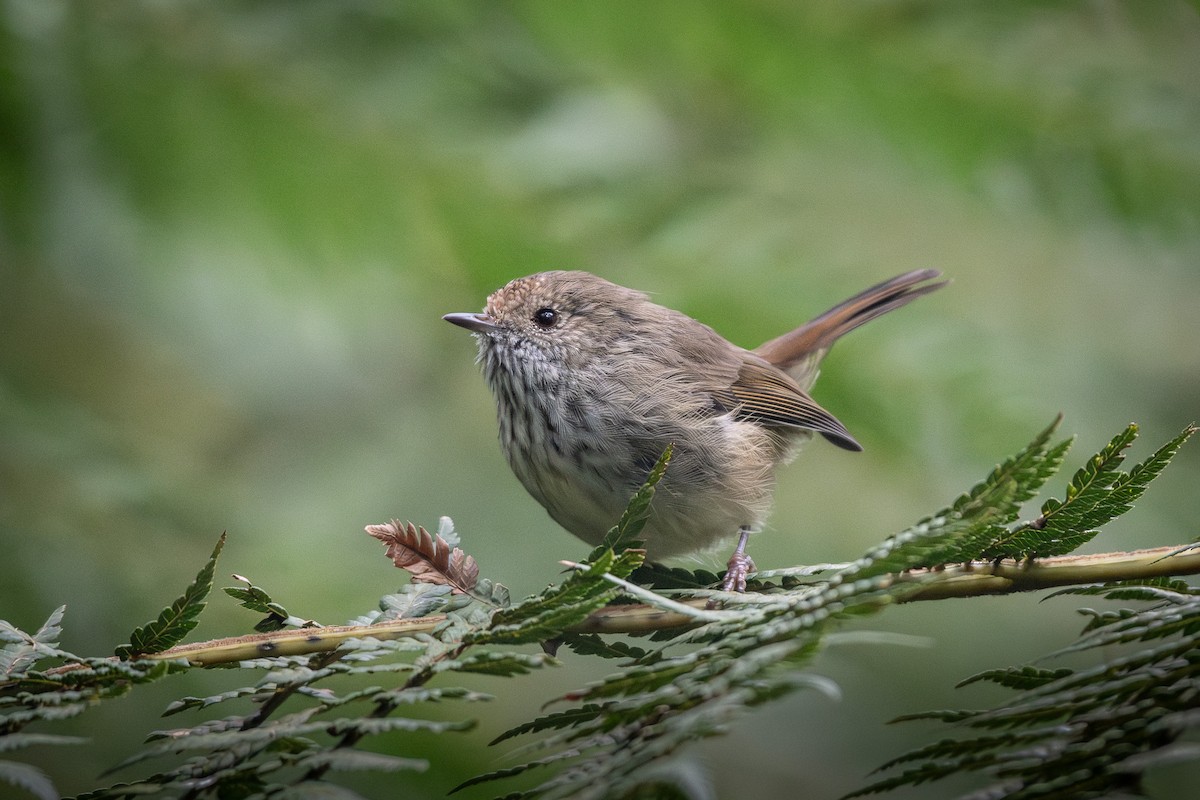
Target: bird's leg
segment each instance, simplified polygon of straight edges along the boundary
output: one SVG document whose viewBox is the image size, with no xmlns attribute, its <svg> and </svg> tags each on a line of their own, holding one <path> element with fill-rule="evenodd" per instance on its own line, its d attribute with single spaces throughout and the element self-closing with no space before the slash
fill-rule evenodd
<svg viewBox="0 0 1200 800">
<path fill-rule="evenodd" d="M 727 570 L 722 587 L 724 591 L 745 592 L 747 575 L 756 568 L 752 559 L 745 552 L 751 529 L 742 526 L 739 530 L 738 542 L 733 553 L 728 561 Z"/>
</svg>

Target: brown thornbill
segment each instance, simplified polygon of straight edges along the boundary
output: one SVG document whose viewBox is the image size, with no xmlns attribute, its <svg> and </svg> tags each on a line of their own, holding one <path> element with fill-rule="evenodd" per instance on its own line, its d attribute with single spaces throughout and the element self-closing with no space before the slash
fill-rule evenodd
<svg viewBox="0 0 1200 800">
<path fill-rule="evenodd" d="M 732 344 L 707 326 L 683 314 L 651 302 L 646 295 L 580 271 L 547 271 L 512 281 L 489 296 L 484 313 L 450 313 L 443 318 L 476 334 L 484 374 L 497 402 L 501 447 L 518 479 L 560 525 L 590 544 L 598 544 L 669 444 L 673 446 L 672 462 L 658 489 L 643 534 L 648 556 L 657 559 L 704 549 L 736 534 L 737 540 L 723 588 L 742 591 L 754 565 L 744 550 L 750 532 L 760 527 L 770 508 L 776 467 L 794 456 L 797 444 L 817 433 L 846 451 L 863 449 L 841 423 L 808 395 L 822 358 L 839 337 L 867 322 L 945 285 L 935 269 L 905 273 L 865 290 L 800 327 L 749 351 Z"/>
</svg>

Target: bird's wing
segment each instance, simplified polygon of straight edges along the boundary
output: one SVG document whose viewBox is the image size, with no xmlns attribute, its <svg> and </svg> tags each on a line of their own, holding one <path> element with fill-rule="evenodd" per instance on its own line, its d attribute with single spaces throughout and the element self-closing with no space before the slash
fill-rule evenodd
<svg viewBox="0 0 1200 800">
<path fill-rule="evenodd" d="M 863 448 L 850 434 L 841 422 L 807 395 L 789 376 L 767 363 L 755 359 L 744 361 L 731 385 L 713 394 L 721 404 L 734 411 L 736 418 L 751 420 L 767 426 L 800 428 L 818 432 L 834 444 L 848 450 L 859 451 Z"/>
</svg>

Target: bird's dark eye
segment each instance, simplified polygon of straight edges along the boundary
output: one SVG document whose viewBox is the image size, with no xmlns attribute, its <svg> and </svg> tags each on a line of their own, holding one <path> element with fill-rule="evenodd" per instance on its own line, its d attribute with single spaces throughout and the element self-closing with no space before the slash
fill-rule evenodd
<svg viewBox="0 0 1200 800">
<path fill-rule="evenodd" d="M 548 308 L 541 308 L 536 311 L 532 318 L 535 324 L 544 329 L 548 329 L 554 326 L 559 319 L 559 315 L 554 309 Z"/>
</svg>

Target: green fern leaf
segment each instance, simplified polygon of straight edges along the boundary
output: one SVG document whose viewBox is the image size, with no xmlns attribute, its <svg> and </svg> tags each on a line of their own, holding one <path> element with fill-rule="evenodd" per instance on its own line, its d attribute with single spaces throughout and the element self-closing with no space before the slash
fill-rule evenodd
<svg viewBox="0 0 1200 800">
<path fill-rule="evenodd" d="M 517 776 L 536 768 L 549 765 L 572 757 L 573 753 L 567 752 L 562 752 L 540 759 L 528 762 L 512 767 L 502 769 L 479 775 L 460 783 L 447 793 L 454 794 L 462 790 L 484 783 Z M 536 791 L 520 794 L 513 794 L 506 796 L 503 800 L 514 800 L 518 798 L 527 797 L 531 798 L 540 796 L 545 793 Z"/>
<path fill-rule="evenodd" d="M 415 771 L 422 772 L 428 769 L 429 763 L 423 759 L 415 759 L 359 750 L 339 749 L 313 752 L 296 761 L 295 766 L 307 769 L 323 768 L 338 771 L 367 771 L 382 772 Z"/>
<path fill-rule="evenodd" d="M 1063 595 L 1097 595 L 1113 600 L 1134 600 L 1149 601 L 1160 600 L 1185 603 L 1188 596 L 1200 593 L 1200 589 L 1194 589 L 1184 580 L 1162 577 L 1134 580 L 1112 582 L 1100 585 L 1067 587 L 1048 594 L 1044 599 L 1049 599 Z"/>
<path fill-rule="evenodd" d="M 492 625 L 488 630 L 468 636 L 467 641 L 478 644 L 487 642 L 512 644 L 542 641 L 556 636 L 617 596 L 620 590 L 604 578 L 609 573 L 622 577 L 626 576 L 641 563 L 642 553 L 636 550 L 624 551 L 618 557 L 612 550 L 602 549 L 596 559 L 586 569 L 575 571 L 560 585 L 549 588 L 540 595 L 512 607 L 498 611 L 492 616 Z"/>
<path fill-rule="evenodd" d="M 1006 535 L 1006 525 L 1017 518 L 1021 503 L 1030 498 L 1059 468 L 1073 440 L 1068 438 L 1052 446 L 1047 444 L 1062 420 L 1060 415 L 1019 453 L 999 465 L 983 480 L 949 506 L 875 548 L 845 570 L 845 574 L 865 577 L 976 559 Z"/>
<path fill-rule="evenodd" d="M 439 662 L 434 669 L 435 672 L 452 671 L 484 674 L 496 676 L 508 676 L 526 674 L 547 664 L 550 658 L 544 654 L 535 654 L 480 652 L 460 659 Z"/>
<path fill-rule="evenodd" d="M 673 450 L 669 445 L 660 457 L 644 483 L 628 503 L 619 522 L 606 534 L 605 543 L 591 551 L 585 569 L 575 570 L 561 585 L 550 587 L 539 595 L 516 605 L 500 608 L 492 617 L 492 624 L 487 631 L 468 635 L 466 642 L 476 644 L 487 642 L 511 644 L 542 641 L 558 636 L 563 630 L 583 620 L 590 613 L 618 596 L 620 590 L 606 579 L 609 574 L 624 579 L 642 564 L 644 553 L 634 547 L 640 544 L 636 539 L 646 522 L 656 486 L 665 473 Z"/>
<path fill-rule="evenodd" d="M 377 718 L 368 717 L 359 719 L 345 718 L 321 724 L 325 731 L 335 735 L 343 735 L 351 731 L 365 735 L 375 736 L 396 732 L 430 732 L 434 733 L 455 732 L 465 732 L 474 729 L 476 723 L 472 720 L 448 721 L 417 719 L 398 717 Z"/>
<path fill-rule="evenodd" d="M 655 493 L 657 485 L 664 475 L 673 453 L 673 445 L 668 445 L 651 470 L 645 481 L 630 500 L 617 524 L 608 531 L 601 545 L 594 550 L 587 560 L 592 563 L 606 549 L 618 552 L 623 550 L 640 548 L 642 544 L 637 538 L 644 528 L 649 516 L 649 509 Z"/>
<path fill-rule="evenodd" d="M 956 725 L 963 733 L 959 739 L 942 739 L 887 762 L 881 771 L 909 765 L 907 769 L 850 795 L 855 796 L 976 772 L 991 782 L 969 797 L 1046 798 L 1108 797 L 1127 789 L 1150 764 L 1195 756 L 1194 747 L 1189 755 L 1172 744 L 1200 730 L 1200 674 L 1196 669 L 1196 654 L 1200 645 L 1200 592 L 1179 581 L 1157 579 L 1058 592 L 1147 602 L 1145 608 L 1102 612 L 1083 609 L 1091 621 L 1077 642 L 1051 655 L 1061 656 L 1088 650 L 1105 649 L 1105 660 L 1091 668 L 1050 670 L 1029 666 L 987 671 L 962 682 L 961 686 L 985 679 L 1020 691 L 992 709 L 924 712 L 905 716 L 901 720 L 935 720 Z M 1064 505 L 1093 491 L 1088 484 L 1112 458 L 1094 459 L 1092 471 L 1082 470 Z M 1147 469 L 1157 470 L 1183 439 L 1176 439 L 1149 460 Z M 1119 436 L 1112 447 L 1119 448 L 1125 441 Z M 1114 650 L 1113 645 L 1134 645 Z"/>
<path fill-rule="evenodd" d="M 501 734 L 488 744 L 494 745 L 519 735 L 550 730 L 556 730 L 575 726 L 583 722 L 589 722 L 601 717 L 607 709 L 607 705 L 595 704 L 587 704 L 564 711 L 543 716 L 513 728 Z"/>
<path fill-rule="evenodd" d="M 161 652 L 179 643 L 197 624 L 199 615 L 205 606 L 208 593 L 211 589 L 217 560 L 226 540 L 226 534 L 222 533 L 209 559 L 183 594 L 170 607 L 163 610 L 157 619 L 134 630 L 130 636 L 130 643 L 116 648 L 117 658 L 131 659 L 141 655 Z"/>
<path fill-rule="evenodd" d="M 995 683 L 1006 688 L 1017 689 L 1027 689 L 1041 686 L 1072 674 L 1072 669 L 1042 669 L 1030 666 L 988 670 L 969 677 L 956 684 L 956 688 L 961 688 L 976 682 L 985 681 Z"/>
<path fill-rule="evenodd" d="M 981 712 L 969 710 L 956 710 L 942 709 L 901 715 L 889 720 L 893 723 L 930 720 L 951 723 L 959 723 L 970 719 Z"/>
<path fill-rule="evenodd" d="M 226 587 L 222 590 L 249 610 L 266 616 L 254 626 L 255 631 L 262 633 L 280 630 L 290 626 L 297 627 L 316 626 L 314 621 L 301 619 L 291 615 L 285 607 L 274 600 L 266 590 L 253 584 L 249 579 L 239 575 L 233 575 L 235 579 L 245 583 L 244 587 Z"/>
<path fill-rule="evenodd" d="M 170 703 L 161 715 L 165 717 L 191 710 L 198 710 L 233 699 L 256 695 L 264 691 L 264 687 L 243 687 L 219 694 L 202 698 L 191 696 L 184 697 Z"/>
<path fill-rule="evenodd" d="M 654 589 L 682 589 L 689 590 L 710 589 L 720 585 L 722 579 L 715 573 L 705 569 L 690 570 L 679 567 L 670 567 L 655 563 L 644 563 L 630 575 L 630 579 L 637 584 Z"/>
<path fill-rule="evenodd" d="M 1015 529 L 987 550 L 985 558 L 1018 558 L 1055 556 L 1070 553 L 1095 536 L 1099 528 L 1127 511 L 1172 459 L 1182 445 L 1197 429 L 1192 424 L 1127 474 L 1119 469 L 1125 458 L 1124 451 L 1136 440 L 1138 426 L 1131 424 L 1075 473 L 1068 486 L 1064 500 L 1047 500 L 1038 518 Z"/>
<path fill-rule="evenodd" d="M 623 658 L 633 660 L 644 658 L 649 651 L 618 640 L 610 641 L 594 634 L 564 634 L 561 638 L 563 643 L 575 653 L 585 656 L 597 656 L 605 658 Z"/>
</svg>

